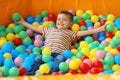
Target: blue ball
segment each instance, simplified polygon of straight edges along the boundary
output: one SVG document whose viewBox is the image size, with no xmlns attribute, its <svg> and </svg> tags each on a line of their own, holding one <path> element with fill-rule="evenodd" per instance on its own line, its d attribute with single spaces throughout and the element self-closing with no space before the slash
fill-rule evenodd
<svg viewBox="0 0 120 80">
<path fill-rule="evenodd" d="M 28 72 L 29 71 L 31 70 L 31 65 L 27 62 L 23 62 L 22 67 L 26 68 Z"/>
<path fill-rule="evenodd" d="M 28 56 L 27 55 L 26 53 L 21 53 L 23 54 L 19 54 L 18 56 L 24 59 Z"/>
<path fill-rule="evenodd" d="M 120 24 L 117 24 L 116 27 L 119 31 L 120 29 Z"/>
<path fill-rule="evenodd" d="M 15 59 L 19 54 L 16 50 L 12 50 L 11 53 L 13 59 Z"/>
<path fill-rule="evenodd" d="M 4 59 L 3 55 L 0 53 L 0 64 L 3 63 Z"/>
<path fill-rule="evenodd" d="M 13 60 L 8 58 L 4 60 L 4 66 L 6 66 L 10 68 L 14 67 L 15 66 Z"/>
<path fill-rule="evenodd" d="M 115 26 L 119 24 L 120 24 L 120 18 L 116 18 L 114 22 Z"/>
<path fill-rule="evenodd" d="M 67 59 L 72 57 L 73 55 L 73 53 L 69 50 L 64 50 L 62 55 Z"/>
<path fill-rule="evenodd" d="M 26 19 L 27 22 L 31 24 L 34 22 L 34 17 L 30 16 L 29 15 Z"/>
<path fill-rule="evenodd" d="M 36 55 L 33 53 L 28 56 L 31 57 L 33 59 L 35 59 Z"/>
<path fill-rule="evenodd" d="M 93 26 L 93 23 L 91 22 L 87 22 L 86 25 L 87 28 Z"/>
<path fill-rule="evenodd" d="M 115 63 L 120 65 L 120 54 L 116 55 L 114 59 Z"/>
<path fill-rule="evenodd" d="M 101 41 L 105 40 L 105 36 L 100 36 L 98 39 Z"/>
<path fill-rule="evenodd" d="M 29 44 L 31 45 L 28 45 L 28 49 L 32 50 L 35 46 L 33 44 Z"/>
<path fill-rule="evenodd" d="M 32 65 L 34 61 L 32 57 L 27 57 L 24 59 L 24 63 L 25 62 L 29 63 L 29 65 Z"/>
<path fill-rule="evenodd" d="M 39 18 L 35 18 L 34 21 L 40 23 L 42 20 Z"/>
<path fill-rule="evenodd" d="M 9 52 L 10 53 L 14 48 L 13 44 L 9 42 L 6 42 L 2 47 L 1 49 L 4 53 Z"/>
<path fill-rule="evenodd" d="M 99 36 L 105 36 L 105 31 L 101 31 L 103 32 L 99 32 L 98 35 Z"/>
</svg>

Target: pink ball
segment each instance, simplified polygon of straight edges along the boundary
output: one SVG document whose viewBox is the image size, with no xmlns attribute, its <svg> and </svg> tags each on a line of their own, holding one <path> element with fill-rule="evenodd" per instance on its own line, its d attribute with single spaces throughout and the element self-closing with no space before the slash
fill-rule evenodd
<svg viewBox="0 0 120 80">
<path fill-rule="evenodd" d="M 42 46 L 42 40 L 40 39 L 35 39 L 34 44 L 37 48 L 38 47 Z"/>
<path fill-rule="evenodd" d="M 69 63 L 71 60 L 72 59 L 68 59 L 65 61 L 68 65 Z"/>
<path fill-rule="evenodd" d="M 43 20 L 44 21 L 48 21 L 49 20 L 48 17 L 44 17 Z"/>
<path fill-rule="evenodd" d="M 23 59 L 23 58 L 18 57 L 16 58 L 15 58 L 14 62 L 16 66 L 20 67 L 24 60 Z"/>
<path fill-rule="evenodd" d="M 67 11 L 71 13 L 74 15 L 75 15 L 75 10 L 71 10 L 73 9 Z"/>
<path fill-rule="evenodd" d="M 27 29 L 26 31 L 29 37 L 32 37 L 34 33 L 31 29 Z"/>
<path fill-rule="evenodd" d="M 85 59 L 83 62 L 87 64 L 88 64 L 88 65 L 90 69 L 93 65 L 92 61 L 88 59 Z"/>
<path fill-rule="evenodd" d="M 92 26 L 87 28 L 89 30 L 94 29 L 94 27 Z"/>
<path fill-rule="evenodd" d="M 109 52 L 105 54 L 107 55 L 105 56 L 113 56 L 114 57 L 113 53 Z"/>
<path fill-rule="evenodd" d="M 101 42 L 101 44 L 105 44 L 108 45 L 110 43 L 105 40 Z"/>
<path fill-rule="evenodd" d="M 38 39 L 43 40 L 43 39 L 42 35 L 37 35 L 36 34 L 35 39 Z"/>
<path fill-rule="evenodd" d="M 100 50 L 96 52 L 96 57 L 99 59 L 103 59 L 105 55 L 103 51 L 101 50 Z"/>
</svg>

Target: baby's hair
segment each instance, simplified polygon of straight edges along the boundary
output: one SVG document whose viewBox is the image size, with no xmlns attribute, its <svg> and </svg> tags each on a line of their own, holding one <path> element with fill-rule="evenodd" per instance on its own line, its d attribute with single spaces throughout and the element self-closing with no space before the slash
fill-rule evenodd
<svg viewBox="0 0 120 80">
<path fill-rule="evenodd" d="M 71 22 L 72 20 L 73 22 L 73 14 L 67 11 L 60 11 L 59 14 L 64 14 L 68 16 L 69 16 Z"/>
</svg>

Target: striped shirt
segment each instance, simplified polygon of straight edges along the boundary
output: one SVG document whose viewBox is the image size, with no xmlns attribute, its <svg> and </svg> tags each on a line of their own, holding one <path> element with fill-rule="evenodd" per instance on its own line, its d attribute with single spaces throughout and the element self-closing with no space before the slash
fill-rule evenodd
<svg viewBox="0 0 120 80">
<path fill-rule="evenodd" d="M 47 47 L 51 49 L 53 53 L 62 53 L 65 49 L 69 49 L 69 48 L 74 40 L 75 40 L 77 36 L 77 32 L 74 32 L 70 30 L 61 30 L 54 28 L 43 28 L 43 32 L 42 30 L 44 37 L 45 35 L 45 43 L 44 47 Z"/>
</svg>

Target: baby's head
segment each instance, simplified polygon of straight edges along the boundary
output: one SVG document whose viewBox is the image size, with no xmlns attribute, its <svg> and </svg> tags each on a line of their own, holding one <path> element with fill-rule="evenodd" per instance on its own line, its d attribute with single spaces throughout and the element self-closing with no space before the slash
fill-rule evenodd
<svg viewBox="0 0 120 80">
<path fill-rule="evenodd" d="M 62 29 L 63 30 L 68 29 L 72 26 L 73 22 L 73 14 L 67 11 L 62 11 L 58 14 L 57 18 L 56 25 L 58 29 Z"/>
</svg>

